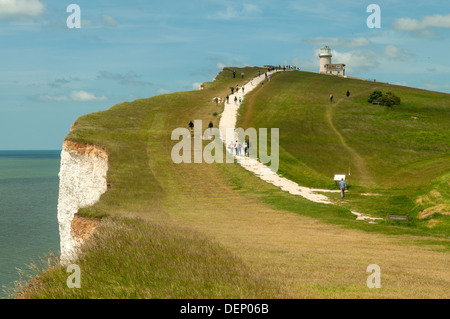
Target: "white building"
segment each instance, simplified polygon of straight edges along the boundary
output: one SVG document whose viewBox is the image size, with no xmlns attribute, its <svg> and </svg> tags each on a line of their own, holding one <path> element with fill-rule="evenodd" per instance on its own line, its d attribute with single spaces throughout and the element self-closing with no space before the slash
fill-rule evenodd
<svg viewBox="0 0 450 319">
<path fill-rule="evenodd" d="M 331 51 L 331 50 L 328 46 L 324 46 L 324 47 L 320 49 L 319 57 L 320 59 L 320 66 L 319 73 L 324 74 L 328 74 L 340 76 L 345 76 L 345 64 L 332 64 L 331 61 L 332 56 Z"/>
</svg>

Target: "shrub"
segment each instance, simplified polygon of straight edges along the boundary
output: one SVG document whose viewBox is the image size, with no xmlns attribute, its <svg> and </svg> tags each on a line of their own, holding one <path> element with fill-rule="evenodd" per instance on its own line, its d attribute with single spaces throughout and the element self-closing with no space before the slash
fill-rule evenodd
<svg viewBox="0 0 450 319">
<path fill-rule="evenodd" d="M 380 91 L 378 90 L 374 90 L 370 95 L 368 99 L 368 102 L 372 103 L 377 102 L 381 105 L 387 106 L 390 107 L 394 105 L 399 105 L 401 102 L 400 98 L 395 95 L 391 92 L 388 92 L 384 94 Z"/>
<path fill-rule="evenodd" d="M 376 101 L 382 97 L 382 92 L 378 90 L 376 90 L 372 92 L 369 97 L 368 102 L 373 103 L 371 102 Z"/>
</svg>

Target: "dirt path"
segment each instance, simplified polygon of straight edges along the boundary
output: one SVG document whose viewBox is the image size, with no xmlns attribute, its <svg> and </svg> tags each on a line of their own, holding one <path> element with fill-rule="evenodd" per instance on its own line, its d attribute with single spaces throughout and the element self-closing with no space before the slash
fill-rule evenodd
<svg viewBox="0 0 450 319">
<path fill-rule="evenodd" d="M 332 129 L 339 138 L 343 146 L 351 156 L 351 159 L 357 170 L 359 174 L 359 178 L 366 184 L 369 185 L 373 184 L 373 179 L 366 166 L 364 159 L 351 147 L 347 144 L 343 136 L 335 126 L 333 122 L 333 118 L 332 114 L 333 110 L 340 104 L 346 100 L 346 98 L 342 98 L 335 103 L 332 103 L 331 106 L 326 108 L 326 114 L 325 112 L 326 119 Z M 353 96 L 358 96 L 369 93 L 365 91 L 359 93 Z"/>
<path fill-rule="evenodd" d="M 288 192 L 293 195 L 299 195 L 313 202 L 327 204 L 333 204 L 325 195 L 317 193 L 334 192 L 339 192 L 339 190 L 314 189 L 301 186 L 294 182 L 277 174 L 268 167 L 257 160 L 243 156 L 233 155 L 240 165 L 263 180 L 276 186 L 283 190 Z M 220 136 L 226 147 L 231 142 L 238 139 L 234 132 L 237 120 L 237 113 L 240 106 L 239 102 L 235 103 L 234 100 L 235 97 L 243 99 L 245 95 L 253 90 L 265 80 L 264 74 L 255 78 L 244 85 L 244 94 L 242 90 L 229 96 L 230 103 L 226 103 L 219 124 Z M 375 218 L 351 211 L 357 216 L 356 220 L 364 220 L 372 223 L 376 220 L 382 218 Z M 330 114 L 330 124 L 341 139 L 344 145 L 348 148 L 350 152 L 360 156 L 352 149 L 346 145 L 342 136 L 334 127 L 332 123 Z M 365 170 L 364 161 L 359 157 L 361 162 L 361 167 Z M 267 74 L 272 74 L 276 72 L 284 72 L 282 71 L 274 71 Z"/>
</svg>

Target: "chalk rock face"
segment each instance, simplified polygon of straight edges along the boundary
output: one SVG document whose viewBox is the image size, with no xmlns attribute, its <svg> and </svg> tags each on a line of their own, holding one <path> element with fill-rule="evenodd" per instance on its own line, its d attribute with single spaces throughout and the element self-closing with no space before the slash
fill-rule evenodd
<svg viewBox="0 0 450 319">
<path fill-rule="evenodd" d="M 58 211 L 57 215 L 58 219 L 60 238 L 61 260 L 61 264 L 67 264 L 73 261 L 77 258 L 77 251 L 82 242 L 80 239 L 72 237 L 75 232 L 71 232 L 72 222 L 74 216 L 80 208 L 91 206 L 99 200 L 101 195 L 106 192 L 107 188 L 108 153 L 102 148 L 98 146 L 81 143 L 77 143 L 65 140 L 61 154 L 61 162 L 59 176 L 60 181 L 59 186 Z"/>
</svg>

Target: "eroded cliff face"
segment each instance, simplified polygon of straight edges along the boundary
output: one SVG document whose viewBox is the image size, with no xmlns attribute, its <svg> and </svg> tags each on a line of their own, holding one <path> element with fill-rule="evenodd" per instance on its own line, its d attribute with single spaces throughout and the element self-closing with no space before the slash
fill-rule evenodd
<svg viewBox="0 0 450 319">
<path fill-rule="evenodd" d="M 104 149 L 98 146 L 89 144 L 68 141 L 64 141 L 61 156 L 61 163 L 59 175 L 58 221 L 59 225 L 61 257 L 61 263 L 66 264 L 74 261 L 77 257 L 77 251 L 85 238 L 96 226 L 96 222 L 91 222 L 78 218 L 74 218 L 79 209 L 90 206 L 97 202 L 102 194 L 106 192 L 107 188 L 108 154 Z"/>
</svg>

